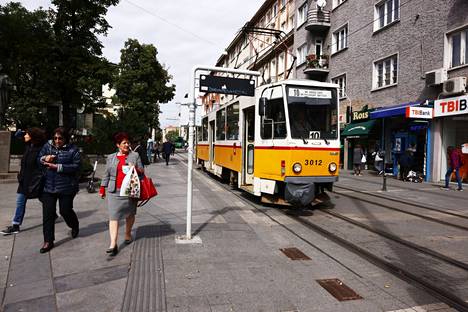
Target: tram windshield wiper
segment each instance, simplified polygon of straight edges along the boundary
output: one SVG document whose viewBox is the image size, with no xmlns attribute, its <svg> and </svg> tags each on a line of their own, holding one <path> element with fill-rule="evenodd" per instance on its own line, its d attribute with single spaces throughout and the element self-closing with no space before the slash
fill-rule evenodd
<svg viewBox="0 0 468 312">
<path fill-rule="evenodd" d="M 301 135 L 301 139 L 302 139 L 304 144 L 308 144 L 308 142 L 305 138 L 305 137 Z"/>
<path fill-rule="evenodd" d="M 323 138 L 324 141 L 326 145 L 329 145 L 331 143 L 325 138 Z"/>
</svg>

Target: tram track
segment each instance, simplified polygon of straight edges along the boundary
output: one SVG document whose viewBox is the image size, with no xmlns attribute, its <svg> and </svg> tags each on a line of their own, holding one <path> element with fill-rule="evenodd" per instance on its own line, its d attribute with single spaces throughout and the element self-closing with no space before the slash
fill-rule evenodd
<svg viewBox="0 0 468 312">
<path fill-rule="evenodd" d="M 468 303 L 461 297 L 456 295 L 453 291 L 445 289 L 442 285 L 438 287 L 437 283 L 415 273 L 405 267 L 391 261 L 387 260 L 385 256 L 380 256 L 373 252 L 337 234 L 307 217 L 300 216 L 296 210 L 286 210 L 278 209 L 280 214 L 288 217 L 325 238 L 330 240 L 342 247 L 358 255 L 381 268 L 387 272 L 402 279 L 416 286 L 429 293 L 443 302 L 460 311 L 468 311 Z M 455 259 L 451 258 L 429 249 L 404 240 L 389 233 L 384 234 L 376 232 L 370 230 L 371 227 L 365 224 L 357 225 L 355 220 L 346 220 L 350 219 L 344 216 L 340 216 L 328 210 L 318 210 L 325 215 L 330 216 L 351 224 L 364 230 L 372 232 L 423 255 L 429 257 L 436 259 L 450 267 L 454 267 L 466 273 L 468 270 L 468 265 Z M 216 179 L 218 185 L 238 198 L 244 203 L 259 212 L 263 214 L 272 221 L 295 235 L 314 248 L 324 251 L 305 238 L 295 232 L 293 228 L 282 223 L 269 214 L 263 205 L 258 204 L 245 197 L 251 197 L 243 192 L 233 190 Z M 352 272 L 358 274 L 331 255 L 329 256 Z M 211 176 L 208 172 L 200 175 Z"/>
<path fill-rule="evenodd" d="M 403 213 L 427 220 L 433 222 L 441 224 L 463 230 L 468 232 L 468 225 L 458 224 L 451 222 L 446 221 L 429 216 L 398 208 L 392 206 L 392 204 L 397 203 L 413 208 L 422 209 L 427 210 L 433 212 L 442 216 L 448 216 L 466 220 L 468 220 L 468 216 L 463 215 L 456 213 L 426 206 L 419 204 L 405 201 L 376 194 L 341 186 L 334 185 L 334 188 L 342 189 L 347 191 L 351 191 L 355 193 L 361 194 L 362 196 L 358 196 L 347 193 L 333 191 L 334 194 L 354 199 L 372 204 L 374 204 L 387 209 Z M 379 201 L 368 199 L 370 197 L 373 197 L 385 200 L 391 202 L 390 204 Z M 367 198 L 361 197 L 366 195 Z"/>
</svg>

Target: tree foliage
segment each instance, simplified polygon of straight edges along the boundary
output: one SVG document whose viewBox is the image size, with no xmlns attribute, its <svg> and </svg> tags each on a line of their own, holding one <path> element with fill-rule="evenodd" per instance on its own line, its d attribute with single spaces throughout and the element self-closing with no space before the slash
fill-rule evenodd
<svg viewBox="0 0 468 312">
<path fill-rule="evenodd" d="M 9 122 L 13 122 L 20 127 L 33 126 L 41 126 L 46 120 L 42 113 L 46 105 L 54 100 L 54 94 L 50 89 L 50 85 L 54 78 L 52 74 L 51 56 L 52 48 L 54 44 L 53 33 L 48 12 L 41 9 L 30 12 L 18 3 L 9 3 L 0 7 L 0 72 L 5 73 L 16 87 L 16 92 L 11 92 L 10 103 L 10 108 L 7 112 L 7 118 Z"/>
<path fill-rule="evenodd" d="M 165 137 L 168 141 L 175 142 L 176 140 L 179 136 L 179 133 L 180 132 L 172 130 L 174 131 L 169 131 L 166 135 Z"/>
<path fill-rule="evenodd" d="M 168 102 L 174 97 L 175 89 L 175 85 L 169 85 L 171 77 L 168 72 L 159 62 L 157 58 L 157 49 L 151 44 L 140 44 L 136 39 L 128 39 L 125 43 L 124 47 L 121 51 L 121 58 L 118 67 L 118 73 L 115 77 L 114 82 L 114 86 L 116 90 L 116 101 L 123 107 L 119 115 L 124 123 L 129 125 L 128 130 L 138 137 L 142 137 L 146 134 L 150 128 L 159 128 L 159 103 Z"/>
</svg>

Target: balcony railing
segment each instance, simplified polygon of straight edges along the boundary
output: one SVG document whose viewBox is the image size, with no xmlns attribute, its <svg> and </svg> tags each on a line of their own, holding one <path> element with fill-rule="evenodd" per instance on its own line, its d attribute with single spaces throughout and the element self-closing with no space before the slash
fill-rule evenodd
<svg viewBox="0 0 468 312">
<path fill-rule="evenodd" d="M 307 60 L 306 67 L 303 72 L 309 75 L 318 80 L 327 76 L 329 72 L 329 59 L 327 55 L 321 55 L 317 57 L 315 54 L 311 54 L 306 57 Z"/>
<path fill-rule="evenodd" d="M 314 9 L 309 9 L 308 14 L 308 19 L 305 28 L 310 31 L 319 30 L 325 30 L 329 28 L 330 26 L 330 11 L 321 9 L 313 8 Z"/>
</svg>

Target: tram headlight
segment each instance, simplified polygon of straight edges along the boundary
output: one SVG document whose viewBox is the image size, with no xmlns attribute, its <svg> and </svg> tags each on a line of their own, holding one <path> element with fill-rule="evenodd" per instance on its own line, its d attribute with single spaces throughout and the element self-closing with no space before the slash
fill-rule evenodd
<svg viewBox="0 0 468 312">
<path fill-rule="evenodd" d="M 337 167 L 336 163 L 332 163 L 334 162 L 330 163 L 328 167 L 329 171 L 333 173 L 334 172 L 336 172 L 337 168 Z"/>
<path fill-rule="evenodd" d="M 292 168 L 295 174 L 296 173 L 300 173 L 302 170 L 302 165 L 299 163 L 294 163 L 293 168 Z"/>
</svg>

